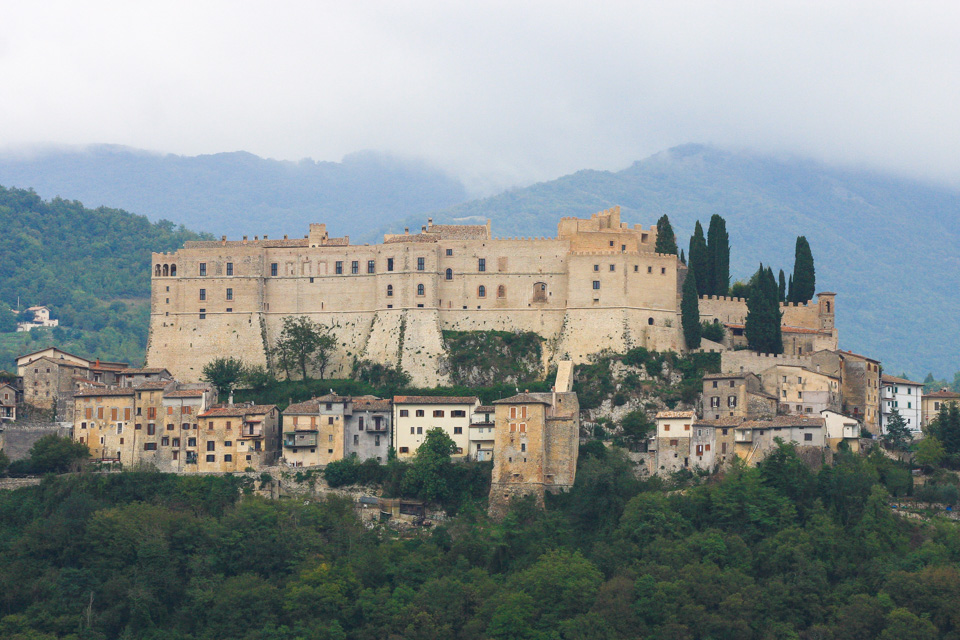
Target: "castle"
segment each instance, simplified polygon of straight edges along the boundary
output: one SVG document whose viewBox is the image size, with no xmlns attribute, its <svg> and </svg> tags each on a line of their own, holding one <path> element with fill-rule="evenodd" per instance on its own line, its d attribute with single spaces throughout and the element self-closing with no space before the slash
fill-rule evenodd
<svg viewBox="0 0 960 640">
<path fill-rule="evenodd" d="M 447 384 L 443 330 L 493 330 L 534 332 L 544 338 L 545 365 L 565 359 L 581 362 L 603 350 L 623 351 L 640 346 L 659 351 L 685 349 L 679 314 L 681 286 L 687 270 L 676 255 L 655 253 L 657 229 L 621 223 L 619 206 L 584 218 L 561 218 L 556 238 L 492 238 L 490 225 L 439 225 L 430 221 L 417 233 L 387 234 L 382 244 L 351 245 L 348 237 L 331 238 L 323 224 L 311 224 L 309 234 L 301 238 L 192 241 L 174 253 L 153 253 L 151 323 L 147 357 L 150 366 L 167 368 L 178 380 L 198 381 L 204 364 L 221 355 L 235 355 L 249 364 L 265 364 L 286 316 L 305 316 L 333 330 L 338 346 L 325 375 L 347 377 L 356 358 L 402 367 L 420 387 Z M 784 344 L 789 353 L 836 347 L 833 294 L 821 294 L 815 303 L 783 306 Z M 727 324 L 733 346 L 746 314 L 745 300 L 732 298 L 701 299 L 701 319 Z"/>
</svg>

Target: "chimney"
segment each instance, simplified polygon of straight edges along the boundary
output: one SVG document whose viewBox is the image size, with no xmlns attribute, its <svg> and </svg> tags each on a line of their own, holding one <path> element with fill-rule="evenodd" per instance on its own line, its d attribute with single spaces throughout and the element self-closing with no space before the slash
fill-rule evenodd
<svg viewBox="0 0 960 640">
<path fill-rule="evenodd" d="M 254 240 L 257 241 L 259 240 L 259 236 L 257 235 L 255 235 Z"/>
<path fill-rule="evenodd" d="M 288 239 L 288 235 L 286 234 L 284 234 L 283 239 L 286 240 Z"/>
<path fill-rule="evenodd" d="M 243 234 L 242 239 L 243 244 L 247 244 L 248 240 L 248 238 L 245 234 L 244 236 Z"/>
<path fill-rule="evenodd" d="M 428 228 L 433 226 L 433 221 L 432 217 L 430 218 L 428 218 Z"/>
<path fill-rule="evenodd" d="M 421 232 L 424 233 L 425 233 L 427 228 L 426 226 L 422 226 L 421 228 Z"/>
<path fill-rule="evenodd" d="M 269 237 L 265 234 L 263 237 L 264 240 L 267 240 L 268 238 Z"/>
<path fill-rule="evenodd" d="M 405 235 L 409 235 L 409 227 L 405 227 L 404 229 L 404 233 Z"/>
</svg>

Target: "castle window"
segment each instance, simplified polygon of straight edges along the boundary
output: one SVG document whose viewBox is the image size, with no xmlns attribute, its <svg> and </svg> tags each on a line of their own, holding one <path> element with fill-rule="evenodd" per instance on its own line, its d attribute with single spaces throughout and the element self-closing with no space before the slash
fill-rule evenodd
<svg viewBox="0 0 960 640">
<path fill-rule="evenodd" d="M 206 263 L 199 263 L 199 275 L 202 276 L 206 276 L 207 274 L 207 267 Z"/>
<path fill-rule="evenodd" d="M 227 264 L 226 262 L 226 275 L 228 276 L 232 276 L 234 275 L 233 268 L 233 264 L 232 262 L 228 262 Z"/>
<path fill-rule="evenodd" d="M 216 456 L 211 454 L 206 456 L 206 462 L 211 462 L 209 463 L 215 462 Z"/>
<path fill-rule="evenodd" d="M 596 280 L 594 280 L 592 284 L 593 289 L 595 290 L 599 290 L 600 288 L 600 281 Z"/>
<path fill-rule="evenodd" d="M 639 267 L 638 265 L 634 265 L 634 272 L 638 272 L 639 271 Z"/>
<path fill-rule="evenodd" d="M 612 240 L 609 241 L 609 246 L 612 247 L 614 246 L 614 241 Z"/>
<path fill-rule="evenodd" d="M 647 268 L 647 272 L 648 274 L 652 274 L 652 266 L 648 266 Z"/>
<path fill-rule="evenodd" d="M 481 272 L 485 272 L 486 270 L 486 262 L 484 258 L 479 258 L 478 261 L 478 271 Z"/>
<path fill-rule="evenodd" d="M 621 252 L 624 252 L 625 254 L 626 249 L 626 245 L 621 245 Z"/>
<path fill-rule="evenodd" d="M 352 261 L 351 264 L 351 274 L 358 274 L 359 272 L 359 261 Z"/>
<path fill-rule="evenodd" d="M 665 275 L 666 273 L 666 269 L 665 267 L 661 267 L 661 275 Z"/>
<path fill-rule="evenodd" d="M 205 289 L 201 288 L 199 291 L 199 299 L 202 300 L 206 300 L 206 293 Z"/>
<path fill-rule="evenodd" d="M 610 264 L 609 266 L 609 270 L 610 272 L 614 272 L 615 270 L 615 266 L 614 264 Z"/>
<path fill-rule="evenodd" d="M 157 264 L 155 268 L 155 275 L 156 277 L 160 277 L 162 272 L 161 269 L 162 269 L 161 265 Z"/>
<path fill-rule="evenodd" d="M 417 287 L 417 296 L 424 296 L 425 294 L 425 286 L 422 284 L 418 284 Z"/>
<path fill-rule="evenodd" d="M 445 252 L 445 255 L 448 256 L 453 256 L 453 249 L 451 248 L 447 248 Z"/>
<path fill-rule="evenodd" d="M 425 269 L 425 258 L 421 257 L 417 257 L 417 270 L 420 271 L 424 271 Z"/>
<path fill-rule="evenodd" d="M 343 275 L 343 262 L 341 261 L 336 261 L 335 264 L 335 273 L 339 275 Z"/>
<path fill-rule="evenodd" d="M 391 285 L 387 285 L 386 293 L 387 297 L 392 297 L 393 295 L 393 286 Z"/>
<path fill-rule="evenodd" d="M 373 260 L 368 260 L 367 267 L 367 274 L 371 274 L 375 273 L 375 261 Z"/>
<path fill-rule="evenodd" d="M 593 269 L 595 272 L 599 272 L 599 266 L 600 265 L 596 264 L 594 266 L 593 264 Z"/>
<path fill-rule="evenodd" d="M 506 297 L 506 290 L 504 285 L 499 285 L 497 291 L 497 297 L 501 299 Z"/>
<path fill-rule="evenodd" d="M 163 265 L 163 276 L 168 276 L 169 274 L 169 269 L 168 265 Z"/>
<path fill-rule="evenodd" d="M 176 271 L 177 273 L 176 265 L 171 265 L 170 270 L 170 275 L 174 277 L 177 275 Z"/>
<path fill-rule="evenodd" d="M 226 312 L 228 313 L 232 313 L 233 309 L 231 308 L 226 308 Z"/>
<path fill-rule="evenodd" d="M 445 279 L 449 281 L 450 280 L 452 280 L 453 272 L 451 268 L 447 268 L 445 272 Z"/>
<path fill-rule="evenodd" d="M 271 271 L 270 275 L 273 276 L 277 276 L 278 274 L 278 263 L 271 263 L 271 268 L 270 266 Z"/>
<path fill-rule="evenodd" d="M 392 272 L 394 269 L 394 257 L 393 259 L 392 257 L 387 259 L 387 271 Z"/>
<path fill-rule="evenodd" d="M 206 318 L 206 309 L 202 308 L 199 311 L 199 319 L 203 320 L 204 319 Z"/>
<path fill-rule="evenodd" d="M 829 313 L 831 312 L 831 303 L 828 301 L 825 302 L 826 312 Z"/>
<path fill-rule="evenodd" d="M 485 297 L 486 290 L 484 285 L 480 285 L 478 288 L 478 297 L 483 298 Z"/>
<path fill-rule="evenodd" d="M 525 452 L 526 450 L 526 443 L 521 443 L 521 452 Z"/>
</svg>

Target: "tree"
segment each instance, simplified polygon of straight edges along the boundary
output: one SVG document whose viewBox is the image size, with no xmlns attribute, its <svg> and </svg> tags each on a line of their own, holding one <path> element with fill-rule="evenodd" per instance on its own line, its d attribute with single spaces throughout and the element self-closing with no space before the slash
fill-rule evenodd
<svg viewBox="0 0 960 640">
<path fill-rule="evenodd" d="M 927 427 L 928 433 L 936 437 L 943 446 L 946 454 L 950 455 L 960 453 L 960 407 L 955 403 L 942 403 L 938 414 Z"/>
<path fill-rule="evenodd" d="M 779 270 L 778 285 L 778 296 L 780 302 L 786 302 L 786 284 L 784 271 L 781 269 Z"/>
<path fill-rule="evenodd" d="M 726 296 L 729 288 L 730 275 L 729 271 L 730 259 L 730 250 L 729 239 L 724 218 L 717 214 L 712 214 L 707 235 L 707 245 L 711 266 L 710 294 L 721 296 Z"/>
<path fill-rule="evenodd" d="M 779 354 L 783 352 L 781 329 L 781 322 L 782 312 L 780 311 L 777 290 L 777 285 L 769 268 L 765 270 L 762 264 L 752 280 L 752 284 L 747 303 L 748 311 L 745 324 L 745 334 L 750 348 L 760 353 Z"/>
<path fill-rule="evenodd" d="M 880 437 L 886 445 L 892 449 L 899 451 L 904 451 L 913 439 L 904 419 L 895 408 L 887 422 L 885 433 Z"/>
<path fill-rule="evenodd" d="M 680 262 L 685 265 L 687 264 L 687 261 L 683 250 L 681 248 L 680 258 Z"/>
<path fill-rule="evenodd" d="M 306 316 L 288 316 L 283 319 L 282 330 L 277 340 L 276 352 L 289 379 L 291 368 L 295 367 L 300 370 L 302 379 L 308 379 L 308 369 L 312 365 L 318 369 L 320 377 L 323 377 L 332 351 L 337 341 L 329 327 L 325 327 L 314 322 Z"/>
<path fill-rule="evenodd" d="M 221 399 L 226 399 L 245 375 L 245 368 L 242 361 L 234 357 L 219 357 L 209 362 L 203 367 L 201 379 L 213 385 Z"/>
<path fill-rule="evenodd" d="M 698 298 L 697 275 L 695 269 L 691 264 L 683 285 L 681 305 L 681 321 L 687 348 L 692 350 L 700 347 L 701 339 L 701 329 Z"/>
<path fill-rule="evenodd" d="M 6 303 L 0 302 L 0 333 L 11 333 L 16 331 L 18 318 L 17 315 Z"/>
<path fill-rule="evenodd" d="M 427 431 L 424 441 L 417 450 L 415 458 L 404 475 L 400 488 L 405 495 L 412 495 L 429 502 L 440 502 L 450 497 L 447 482 L 448 471 L 451 464 L 451 455 L 457 450 L 456 443 L 443 429 L 438 427 Z"/>
<path fill-rule="evenodd" d="M 723 324 L 716 322 L 703 321 L 701 324 L 701 337 L 708 340 L 719 343 L 722 343 L 725 337 L 725 329 Z"/>
<path fill-rule="evenodd" d="M 668 217 L 665 213 L 657 222 L 657 237 L 655 245 L 655 249 L 656 253 L 677 255 L 678 251 L 675 235 Z"/>
<path fill-rule="evenodd" d="M 697 293 L 702 296 L 712 294 L 712 265 L 702 227 L 697 220 L 694 233 L 690 238 L 689 247 L 689 258 L 688 262 L 690 273 L 696 273 L 696 285 Z"/>
<path fill-rule="evenodd" d="M 90 453 L 88 448 L 85 444 L 51 434 L 43 437 L 36 441 L 29 451 L 29 466 L 30 472 L 35 474 L 54 473 L 64 473 L 74 470 L 79 462 L 89 457 Z"/>
<path fill-rule="evenodd" d="M 791 302 L 801 303 L 811 300 L 816 292 L 814 259 L 809 244 L 805 236 L 799 236 L 796 242 L 792 294 Z"/>
<path fill-rule="evenodd" d="M 939 466 L 946 454 L 945 450 L 939 439 L 935 436 L 927 436 L 919 441 L 915 447 L 914 462 L 920 466 L 930 469 Z"/>
<path fill-rule="evenodd" d="M 242 378 L 243 383 L 249 388 L 257 391 L 261 391 L 276 381 L 276 379 L 264 365 L 254 365 L 245 369 Z"/>
<path fill-rule="evenodd" d="M 624 415 L 620 423 L 621 431 L 624 439 L 632 449 L 636 449 L 637 445 L 646 439 L 655 426 L 647 417 L 645 412 L 641 410 L 634 410 Z"/>
</svg>

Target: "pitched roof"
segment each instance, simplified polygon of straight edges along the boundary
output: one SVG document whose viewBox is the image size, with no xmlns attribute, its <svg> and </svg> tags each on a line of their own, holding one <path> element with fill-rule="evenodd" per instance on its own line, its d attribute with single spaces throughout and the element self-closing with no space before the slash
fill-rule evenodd
<svg viewBox="0 0 960 640">
<path fill-rule="evenodd" d="M 224 407 L 214 407 L 197 416 L 202 418 L 217 417 L 243 417 L 251 415 L 261 415 L 266 414 L 276 408 L 276 405 L 258 405 L 248 406 L 235 405 Z"/>
<path fill-rule="evenodd" d="M 438 234 L 444 239 L 485 239 L 489 237 L 487 225 L 459 225 L 433 224 L 428 227 L 428 233 Z"/>
<path fill-rule="evenodd" d="M 872 362 L 879 363 L 880 361 L 876 359 L 870 357 L 855 353 L 851 351 L 838 350 L 838 353 L 849 356 L 865 360 L 868 360 Z"/>
<path fill-rule="evenodd" d="M 49 346 L 17 357 L 16 360 L 28 357 L 37 353 L 51 349 L 64 354 L 68 356 L 89 362 L 93 362 L 90 360 L 65 351 L 56 347 Z"/>
<path fill-rule="evenodd" d="M 960 399 L 960 393 L 958 393 L 943 389 L 923 395 L 924 398 L 955 399 Z"/>
<path fill-rule="evenodd" d="M 824 427 L 826 423 L 825 419 L 820 417 L 792 416 L 786 415 L 784 416 L 777 416 L 771 419 L 745 421 L 737 428 L 746 429 L 768 429 L 798 427 Z"/>
<path fill-rule="evenodd" d="M 738 417 L 724 417 L 719 419 L 704 419 L 695 421 L 694 426 L 727 428 L 739 426 L 745 419 Z"/>
<path fill-rule="evenodd" d="M 201 397 L 208 391 L 204 389 L 180 389 L 178 390 L 173 390 L 165 393 L 164 398 L 186 398 Z"/>
<path fill-rule="evenodd" d="M 497 400 L 492 404 L 544 404 L 548 405 L 552 404 L 551 398 L 549 393 L 533 393 L 525 392 L 506 398 Z"/>
<path fill-rule="evenodd" d="M 901 378 L 885 374 L 882 374 L 882 383 L 888 383 L 909 385 L 918 386 L 923 386 L 923 383 L 916 382 Z"/>
<path fill-rule="evenodd" d="M 481 405 L 474 408 L 474 413 L 491 413 L 495 411 L 495 407 L 492 405 Z"/>
<path fill-rule="evenodd" d="M 288 405 L 288 406 L 283 412 L 284 415 L 291 415 L 295 414 L 299 415 L 306 414 L 318 414 L 320 401 L 316 398 L 313 399 Z"/>
<path fill-rule="evenodd" d="M 127 387 L 128 388 L 122 388 L 112 387 L 110 388 L 88 388 L 82 389 L 74 394 L 74 397 L 97 397 L 120 396 L 131 396 L 135 395 L 135 389 Z"/>
<path fill-rule="evenodd" d="M 715 373 L 705 374 L 703 377 L 704 380 L 717 379 L 742 378 L 749 374 L 751 372 L 732 372 L 730 373 Z"/>
<path fill-rule="evenodd" d="M 695 418 L 696 415 L 694 411 L 661 411 L 656 414 L 656 419 L 683 418 Z"/>
<path fill-rule="evenodd" d="M 418 234 L 398 234 L 387 237 L 384 240 L 384 244 L 403 243 L 435 243 L 439 241 L 440 237 L 435 234 L 431 235 L 431 234 L 420 233 Z"/>
<path fill-rule="evenodd" d="M 389 399 L 383 399 L 373 396 L 360 396 L 351 398 L 355 409 L 371 411 L 389 411 L 392 403 Z"/>
<path fill-rule="evenodd" d="M 169 385 L 173 384 L 173 381 L 147 381 L 133 387 L 139 391 L 148 391 L 163 390 Z"/>
<path fill-rule="evenodd" d="M 393 399 L 394 404 L 475 404 L 479 402 L 479 398 L 475 396 L 395 396 Z"/>
<path fill-rule="evenodd" d="M 170 372 L 165 368 L 124 368 L 118 372 L 123 375 L 141 375 L 158 374 L 166 372 L 169 376 Z"/>
</svg>

